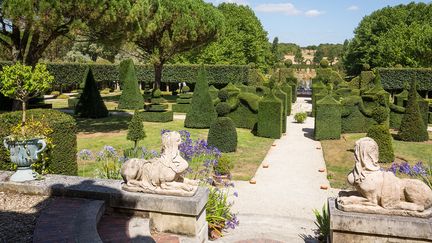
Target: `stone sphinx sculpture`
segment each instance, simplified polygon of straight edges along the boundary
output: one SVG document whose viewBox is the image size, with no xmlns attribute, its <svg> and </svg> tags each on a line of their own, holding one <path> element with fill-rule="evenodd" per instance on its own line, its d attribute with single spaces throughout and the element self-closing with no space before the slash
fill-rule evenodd
<svg viewBox="0 0 432 243">
<path fill-rule="evenodd" d="M 356 141 L 355 148 L 355 166 L 348 176 L 348 182 L 355 187 L 356 192 L 349 192 L 345 197 L 340 192 L 340 196 L 337 200 L 338 208 L 344 211 L 393 215 L 421 217 L 430 217 L 432 214 L 432 191 L 426 184 L 419 180 L 415 179 L 401 179 L 397 177 L 391 172 L 382 171 L 378 162 L 379 155 L 377 143 L 369 137 L 365 137 Z"/>
<path fill-rule="evenodd" d="M 183 172 L 185 172 L 189 165 L 185 159 L 181 157 L 178 147 L 181 142 L 181 135 L 177 132 L 167 132 L 162 135 L 162 147 L 160 157 L 148 160 L 135 158 L 127 160 L 122 166 L 121 171 L 121 175 L 124 181 L 121 189 L 132 192 L 139 192 L 179 196 L 193 196 L 198 188 L 198 182 L 194 180 L 190 180 L 182 176 Z"/>
</svg>

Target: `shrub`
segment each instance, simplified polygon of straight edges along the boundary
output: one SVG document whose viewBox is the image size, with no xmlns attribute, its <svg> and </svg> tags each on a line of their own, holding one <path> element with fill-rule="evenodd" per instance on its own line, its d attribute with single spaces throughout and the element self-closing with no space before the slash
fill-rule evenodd
<svg viewBox="0 0 432 243">
<path fill-rule="evenodd" d="M 69 99 L 70 97 L 69 96 L 65 94 L 62 94 L 58 96 L 57 95 L 56 99 Z"/>
<path fill-rule="evenodd" d="M 352 95 L 341 100 L 343 106 L 342 111 L 342 133 L 351 133 L 366 132 L 370 126 L 374 124 L 373 119 L 369 116 L 371 116 L 370 112 L 364 106 L 362 98 L 359 96 Z"/>
<path fill-rule="evenodd" d="M 329 67 L 329 63 L 328 60 L 324 59 L 323 58 L 320 62 L 320 67 L 323 68 L 328 68 Z"/>
<path fill-rule="evenodd" d="M 418 82 L 414 81 L 410 88 L 409 93 L 408 100 L 405 113 L 402 119 L 400 129 L 397 136 L 399 140 L 408 141 L 414 141 L 419 142 L 428 140 L 427 124 L 424 124 L 423 118 L 421 116 L 417 98 L 417 92 L 416 88 Z"/>
<path fill-rule="evenodd" d="M 136 149 L 139 141 L 145 138 L 146 136 L 144 129 L 143 123 L 139 116 L 138 111 L 135 111 L 133 116 L 128 126 L 127 140 L 133 141 L 134 143 L 134 149 Z"/>
<path fill-rule="evenodd" d="M 118 109 L 142 109 L 144 105 L 144 101 L 139 89 L 138 82 L 135 72 L 135 68 L 132 59 L 128 59 L 121 62 L 119 68 L 120 78 L 120 82 L 122 82 L 123 86 L 122 88 L 123 90 L 119 100 Z"/>
<path fill-rule="evenodd" d="M 328 210 L 328 208 L 326 204 L 324 204 L 321 213 L 316 209 L 313 210 L 314 213 L 316 218 L 315 224 L 318 228 L 318 240 L 321 242 L 327 242 L 327 238 L 330 234 L 330 216 Z"/>
<path fill-rule="evenodd" d="M 79 98 L 69 98 L 68 101 L 68 108 L 74 110 L 76 109 L 76 105 L 78 104 Z"/>
<path fill-rule="evenodd" d="M 411 80 L 417 80 L 417 90 L 424 91 L 426 90 L 431 91 L 432 89 L 432 82 L 429 80 L 432 80 L 432 68 L 377 68 L 377 71 L 380 75 L 382 79 L 382 85 L 385 90 L 400 90 L 404 89 L 406 81 Z"/>
<path fill-rule="evenodd" d="M 305 112 L 298 112 L 300 113 L 296 113 L 294 117 L 294 119 L 295 119 L 297 123 L 304 123 L 306 121 L 307 117 L 307 113 Z"/>
<path fill-rule="evenodd" d="M 388 121 L 389 115 L 389 109 L 383 106 L 379 106 L 374 108 L 372 112 L 372 117 L 377 124 L 371 126 L 368 131 L 367 136 L 375 140 L 378 145 L 379 149 L 379 162 L 386 163 L 393 162 L 394 158 L 394 153 L 392 145 L 392 137 L 389 131 Z"/>
<path fill-rule="evenodd" d="M 258 114 L 257 135 L 261 137 L 266 137 L 273 138 L 277 139 L 281 137 L 282 131 L 282 117 L 283 111 L 282 102 L 271 92 L 263 98 L 259 103 Z"/>
<path fill-rule="evenodd" d="M 316 103 L 316 116 L 315 121 L 314 136 L 316 140 L 339 139 L 341 134 L 341 111 L 342 107 L 340 102 L 336 101 L 331 95 L 327 95 Z"/>
<path fill-rule="evenodd" d="M 292 60 L 288 59 L 284 61 L 284 64 L 286 68 L 290 68 L 293 64 Z"/>
<path fill-rule="evenodd" d="M 287 95 L 287 110 L 286 115 L 289 116 L 291 115 L 292 105 L 292 87 L 287 83 L 283 83 L 281 87 L 282 91 Z"/>
<path fill-rule="evenodd" d="M 83 92 L 80 97 L 74 113 L 80 117 L 89 118 L 98 118 L 107 117 L 109 113 L 101 97 L 96 85 L 91 69 L 89 68 Z"/>
<path fill-rule="evenodd" d="M 105 94 L 105 95 L 110 93 L 109 89 L 103 89 L 105 90 L 101 90 L 100 93 L 101 94 Z"/>
<path fill-rule="evenodd" d="M 189 86 L 183 86 L 181 90 L 183 93 L 186 93 L 190 91 L 190 90 Z"/>
<path fill-rule="evenodd" d="M 59 96 L 61 93 L 58 91 L 51 91 L 53 92 L 49 93 L 55 97 Z"/>
<path fill-rule="evenodd" d="M 143 111 L 138 113 L 142 121 L 151 122 L 168 122 L 173 121 L 173 111 L 154 112 L 150 111 Z"/>
<path fill-rule="evenodd" d="M 207 140 L 209 145 L 218 148 L 222 152 L 235 152 L 237 147 L 237 133 L 235 125 L 233 121 L 228 117 L 218 117 L 211 125 L 208 134 Z"/>
<path fill-rule="evenodd" d="M 178 103 L 176 104 L 172 104 L 172 111 L 178 113 L 188 113 L 190 109 L 190 104 Z"/>
<path fill-rule="evenodd" d="M 47 124 L 52 131 L 53 132 L 46 137 L 51 141 L 53 146 L 45 151 L 43 158 L 45 165 L 45 169 L 48 173 L 70 175 L 77 175 L 77 164 L 76 160 L 77 146 L 76 133 L 77 131 L 75 119 L 69 115 L 55 110 L 43 109 L 35 109 L 27 111 L 27 116 L 35 120 L 41 121 Z M 10 129 L 22 120 L 22 112 L 8 112 L 0 115 L 0 137 L 5 137 L 9 135 Z M 0 169 L 10 169 L 12 165 L 10 161 L 8 153 L 3 146 L 0 146 Z"/>
<path fill-rule="evenodd" d="M 228 103 L 224 102 L 220 102 L 220 103 L 216 105 L 216 111 L 219 117 L 223 117 L 229 114 L 231 110 L 231 108 Z"/>
<path fill-rule="evenodd" d="M 162 97 L 162 93 L 160 89 L 156 89 L 153 93 L 152 98 L 161 98 Z"/>
<path fill-rule="evenodd" d="M 369 71 L 370 69 L 370 65 L 366 63 L 367 64 L 363 64 L 362 66 L 362 70 L 365 71 Z"/>
<path fill-rule="evenodd" d="M 282 118 L 282 132 L 285 133 L 286 133 L 287 123 L 287 116 L 288 102 L 286 93 L 283 92 L 280 88 L 281 87 L 276 87 L 273 91 L 276 97 L 280 99 L 282 102 L 283 111 Z"/>
<path fill-rule="evenodd" d="M 211 97 L 208 90 L 209 89 L 206 76 L 206 72 L 203 66 L 199 72 L 198 79 L 195 88 L 192 100 L 191 107 L 190 111 L 187 113 L 184 125 L 189 128 L 209 128 L 210 126 L 217 116 Z"/>
<path fill-rule="evenodd" d="M 220 101 L 224 102 L 228 100 L 229 96 L 229 92 L 227 90 L 223 89 L 218 92 L 218 97 L 220 100 Z"/>
<path fill-rule="evenodd" d="M 228 156 L 222 155 L 219 159 L 217 163 L 214 167 L 214 172 L 218 175 L 229 175 L 231 171 L 234 167 L 234 163 L 232 161 Z"/>
</svg>

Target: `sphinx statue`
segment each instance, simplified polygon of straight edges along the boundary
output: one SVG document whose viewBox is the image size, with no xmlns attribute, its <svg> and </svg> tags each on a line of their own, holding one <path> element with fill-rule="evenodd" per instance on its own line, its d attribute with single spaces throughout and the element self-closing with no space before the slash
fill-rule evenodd
<svg viewBox="0 0 432 243">
<path fill-rule="evenodd" d="M 196 192 L 198 188 L 198 181 L 186 179 L 182 175 L 189 166 L 187 161 L 181 156 L 178 147 L 181 142 L 181 135 L 177 132 L 167 132 L 162 135 L 162 147 L 160 157 L 154 158 L 149 160 L 132 158 L 126 161 L 122 166 L 121 171 L 121 175 L 124 181 L 121 189 L 132 192 L 139 192 L 178 196 L 193 196 Z"/>
<path fill-rule="evenodd" d="M 392 172 L 388 172 L 381 169 L 378 163 L 379 155 L 378 145 L 373 139 L 367 137 L 357 140 L 355 146 L 355 165 L 353 169 L 347 177 L 348 181 L 356 190 L 355 192 L 341 192 L 337 200 L 338 209 L 345 211 L 405 216 L 424 217 L 428 217 L 432 216 L 432 191 L 426 184 L 419 180 L 415 179 L 401 179 L 395 176 Z"/>
</svg>

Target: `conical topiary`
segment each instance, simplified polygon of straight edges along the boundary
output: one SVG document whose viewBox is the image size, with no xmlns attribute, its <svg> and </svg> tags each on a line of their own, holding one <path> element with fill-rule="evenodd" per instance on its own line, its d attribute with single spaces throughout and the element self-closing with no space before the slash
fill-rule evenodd
<svg viewBox="0 0 432 243">
<path fill-rule="evenodd" d="M 388 163 L 393 162 L 395 157 L 394 152 L 392 145 L 392 137 L 389 131 L 388 121 L 389 115 L 389 109 L 382 106 L 377 106 L 372 112 L 372 117 L 377 124 L 371 126 L 368 131 L 367 136 L 375 140 L 378 145 L 379 149 L 379 162 L 384 163 Z"/>
<path fill-rule="evenodd" d="M 199 69 L 198 77 L 192 99 L 190 111 L 187 113 L 184 125 L 188 128 L 209 128 L 213 121 L 216 119 L 217 115 L 213 104 L 212 99 L 209 93 L 209 89 L 206 76 L 206 72 L 203 66 Z"/>
<path fill-rule="evenodd" d="M 83 92 L 80 97 L 78 102 L 75 108 L 75 114 L 83 118 L 100 118 L 107 117 L 109 113 L 103 101 L 97 88 L 97 86 L 92 73 L 91 69 L 89 69 L 87 75 Z"/>
<path fill-rule="evenodd" d="M 141 119 L 138 114 L 138 111 L 135 111 L 133 116 L 128 126 L 127 140 L 133 141 L 134 143 L 134 149 L 136 149 L 139 141 L 145 138 L 146 136 L 144 129 L 143 123 Z"/>
<path fill-rule="evenodd" d="M 409 93 L 407 104 L 406 108 L 405 113 L 402 119 L 400 129 L 397 137 L 399 140 L 408 141 L 418 142 L 427 141 L 428 139 L 427 125 L 425 125 L 419 108 L 416 87 L 418 82 L 414 81 L 410 88 Z"/>
<path fill-rule="evenodd" d="M 275 96 L 273 92 L 269 92 L 259 103 L 258 108 L 258 115 L 257 134 L 258 136 L 279 139 L 282 134 L 282 116 L 283 112 L 282 101 Z"/>
<path fill-rule="evenodd" d="M 122 84 L 122 94 L 120 97 L 118 108 L 121 109 L 133 109 L 131 110 L 139 109 L 143 109 L 144 104 L 144 100 L 142 95 L 139 89 L 138 81 L 136 76 L 135 69 L 132 59 L 128 59 L 120 62 L 119 73 L 119 77 Z"/>
</svg>

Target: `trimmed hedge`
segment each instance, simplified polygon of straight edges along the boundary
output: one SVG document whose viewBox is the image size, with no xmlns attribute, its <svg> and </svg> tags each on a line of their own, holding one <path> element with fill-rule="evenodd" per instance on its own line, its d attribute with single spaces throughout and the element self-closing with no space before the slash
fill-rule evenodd
<svg viewBox="0 0 432 243">
<path fill-rule="evenodd" d="M 76 135 L 77 129 L 75 119 L 71 116 L 55 110 L 44 109 L 27 110 L 27 116 L 32 117 L 36 120 L 43 120 L 53 131 L 48 137 L 52 140 L 53 147 L 44 152 L 46 159 L 46 168 L 49 173 L 69 175 L 77 175 L 78 168 L 76 159 L 77 149 L 77 140 Z M 21 111 L 0 114 L 0 137 L 2 138 L 8 136 L 10 129 L 21 121 L 22 115 Z M 11 169 L 11 165 L 8 153 L 3 146 L 0 146 L 0 170 Z"/>
<path fill-rule="evenodd" d="M 278 87 L 276 87 L 273 91 L 276 97 L 280 99 L 282 102 L 283 111 L 282 118 L 282 132 L 285 133 L 286 133 L 287 125 L 287 116 L 288 102 L 286 93 L 285 93 Z"/>
<path fill-rule="evenodd" d="M 379 162 L 384 163 L 389 163 L 393 162 L 395 157 L 392 145 L 392 137 L 389 131 L 389 128 L 387 124 L 388 119 L 389 115 L 389 109 L 381 106 L 376 108 L 372 112 L 372 116 L 376 123 L 370 127 L 368 131 L 367 136 L 375 140 L 378 145 L 379 149 Z"/>
<path fill-rule="evenodd" d="M 184 126 L 188 128 L 209 128 L 212 123 L 216 118 L 217 116 L 209 90 L 206 74 L 204 67 L 201 67 L 199 73 L 198 78 L 193 95 L 190 111 L 187 113 L 185 121 Z"/>
<path fill-rule="evenodd" d="M 190 109 L 191 105 L 190 104 L 186 104 L 178 103 L 176 104 L 172 104 L 172 111 L 178 113 L 188 113 Z"/>
<path fill-rule="evenodd" d="M 424 91 L 432 91 L 432 68 L 377 68 L 378 73 L 381 75 L 383 88 L 387 90 L 403 90 L 407 81 L 411 82 L 415 79 L 418 83 L 417 86 L 417 90 Z"/>
<path fill-rule="evenodd" d="M 278 139 L 282 136 L 282 122 L 283 108 L 282 101 L 277 98 L 271 91 L 267 96 L 266 96 L 259 102 L 257 131 L 257 135 L 261 137 L 266 137 Z"/>
<path fill-rule="evenodd" d="M 400 130 L 399 131 L 397 137 L 399 140 L 406 141 L 420 142 L 429 140 L 428 139 L 427 124 L 424 123 L 422 116 L 421 116 L 417 97 L 418 95 L 416 89 L 416 82 L 415 80 L 410 89 L 406 110 L 401 122 Z"/>
<path fill-rule="evenodd" d="M 210 127 L 207 140 L 209 145 L 218 148 L 222 152 L 226 153 L 227 152 L 235 152 L 237 147 L 237 133 L 235 125 L 233 121 L 228 117 L 218 117 L 215 121 Z"/>
<path fill-rule="evenodd" d="M 283 83 L 281 87 L 282 91 L 287 95 L 287 116 L 289 116 L 291 115 L 292 107 L 292 87 L 287 83 Z"/>
<path fill-rule="evenodd" d="M 341 102 L 343 106 L 342 111 L 342 133 L 356 133 L 367 132 L 368 129 L 374 122 L 368 110 L 367 111 L 364 105 L 361 96 L 350 96 L 343 99 Z"/>
<path fill-rule="evenodd" d="M 142 95 L 140 91 L 138 81 L 135 72 L 135 68 L 132 59 L 126 59 L 128 60 L 123 60 L 120 64 L 119 68 L 120 78 L 122 84 L 122 93 L 120 97 L 118 105 L 118 109 L 123 109 L 136 110 L 142 109 L 144 105 L 144 100 Z"/>
<path fill-rule="evenodd" d="M 142 111 L 138 113 L 142 121 L 151 122 L 168 122 L 173 121 L 173 111 L 154 112 L 152 111 Z"/>
<path fill-rule="evenodd" d="M 336 101 L 331 95 L 327 95 L 316 103 L 316 113 L 314 133 L 315 140 L 340 139 L 341 131 L 341 121 L 342 123 L 341 114 L 342 106 L 340 102 Z"/>
<path fill-rule="evenodd" d="M 82 84 L 89 68 L 93 69 L 96 82 L 105 81 L 120 81 L 119 74 L 118 65 L 112 64 L 92 64 L 70 63 L 47 63 L 47 70 L 55 77 L 54 81 L 55 85 L 74 86 L 78 86 Z M 206 65 L 205 67 L 208 73 L 208 84 L 226 84 L 230 82 L 235 83 L 248 83 L 250 67 L 247 65 Z M 201 65 L 193 65 L 187 64 L 183 65 L 175 64 L 174 65 L 166 64 L 163 69 L 162 78 L 162 82 L 167 83 L 180 83 L 178 82 L 194 83 L 197 79 L 197 74 Z M 154 81 L 154 69 L 153 65 L 135 65 L 136 74 L 138 82 L 153 83 Z M 2 65 L 9 65 L 11 62 L 0 62 L 0 70 Z"/>
<path fill-rule="evenodd" d="M 133 141 L 134 143 L 134 149 L 136 149 L 139 141 L 144 139 L 146 136 L 144 129 L 143 123 L 140 116 L 139 117 L 138 111 L 135 111 L 133 116 L 130 122 L 129 121 L 128 127 L 127 140 Z"/>
<path fill-rule="evenodd" d="M 90 70 L 89 68 L 86 80 L 84 89 L 75 108 L 75 114 L 83 118 L 100 118 L 107 117 L 109 114 L 104 102 L 102 99 L 93 76 L 91 68 Z"/>
</svg>

